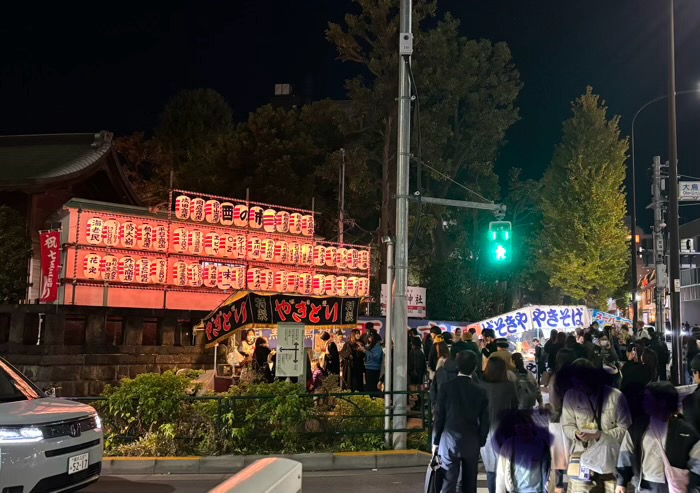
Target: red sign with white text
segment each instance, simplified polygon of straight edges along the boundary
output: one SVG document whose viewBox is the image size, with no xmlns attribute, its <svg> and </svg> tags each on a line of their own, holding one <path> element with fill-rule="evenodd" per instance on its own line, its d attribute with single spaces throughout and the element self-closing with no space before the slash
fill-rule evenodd
<svg viewBox="0 0 700 493">
<path fill-rule="evenodd" d="M 60 240 L 61 231 L 54 231 L 52 232 L 45 232 L 40 234 L 41 250 L 41 270 L 42 274 L 41 283 L 41 292 L 40 303 L 52 303 L 56 301 L 58 296 L 59 279 L 60 271 L 60 255 L 61 251 Z"/>
</svg>

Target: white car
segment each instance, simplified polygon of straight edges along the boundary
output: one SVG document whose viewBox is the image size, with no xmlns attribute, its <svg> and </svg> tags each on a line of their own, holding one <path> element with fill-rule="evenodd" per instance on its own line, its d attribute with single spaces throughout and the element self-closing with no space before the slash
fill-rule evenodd
<svg viewBox="0 0 700 493">
<path fill-rule="evenodd" d="M 15 368 L 4 359 L 0 357 L 0 493 L 54 493 L 78 490 L 96 481 L 100 475 L 103 451 L 103 435 L 101 421 L 94 408 L 80 403 L 47 396 Z"/>
</svg>

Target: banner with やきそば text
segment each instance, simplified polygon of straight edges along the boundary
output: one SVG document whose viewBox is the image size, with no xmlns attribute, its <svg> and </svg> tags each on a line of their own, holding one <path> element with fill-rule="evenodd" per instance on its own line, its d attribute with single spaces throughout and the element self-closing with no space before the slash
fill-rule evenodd
<svg viewBox="0 0 700 493">
<path fill-rule="evenodd" d="M 486 329 L 494 330 L 496 337 L 506 337 L 531 330 L 541 330 L 546 333 L 552 329 L 570 331 L 580 327 L 584 327 L 590 324 L 590 312 L 584 305 L 564 306 L 560 305 L 554 306 L 546 306 L 531 306 L 518 309 L 474 324 L 480 332 Z"/>
</svg>

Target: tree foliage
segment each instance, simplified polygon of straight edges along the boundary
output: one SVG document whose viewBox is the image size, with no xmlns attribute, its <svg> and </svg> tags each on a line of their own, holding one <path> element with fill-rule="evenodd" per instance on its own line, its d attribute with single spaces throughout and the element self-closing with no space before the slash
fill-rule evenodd
<svg viewBox="0 0 700 493">
<path fill-rule="evenodd" d="M 27 267 L 31 251 L 31 243 L 27 234 L 25 217 L 14 209 L 3 205 L 0 209 L 0 302 L 8 304 L 17 303 L 26 296 L 27 280 Z"/>
<path fill-rule="evenodd" d="M 623 283 L 629 252 L 627 241 L 628 232 L 624 222 L 626 211 L 623 183 L 625 178 L 625 164 L 628 141 L 620 136 L 618 115 L 608 119 L 605 103 L 588 87 L 585 93 L 572 103 L 572 117 L 563 123 L 562 141 L 555 150 L 552 162 L 544 177 L 542 198 L 543 230 L 540 239 L 539 267 L 549 278 L 550 284 L 572 298 L 585 301 L 594 306 L 605 307 L 607 301 Z"/>
</svg>

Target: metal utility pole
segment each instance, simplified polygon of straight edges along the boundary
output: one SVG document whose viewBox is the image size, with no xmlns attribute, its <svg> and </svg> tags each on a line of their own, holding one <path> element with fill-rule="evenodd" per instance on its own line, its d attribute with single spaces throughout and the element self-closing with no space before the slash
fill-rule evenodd
<svg viewBox="0 0 700 493">
<path fill-rule="evenodd" d="M 394 337 L 394 392 L 407 392 L 407 335 L 408 309 L 406 296 L 408 268 L 408 219 L 409 205 L 408 200 L 409 188 L 411 95 L 410 91 L 409 66 L 413 50 L 412 17 L 412 0 L 400 0 L 399 43 L 399 75 L 397 161 L 396 226 L 394 312 L 392 333 Z M 406 430 L 407 395 L 396 394 L 394 400 L 394 430 Z M 406 432 L 394 432 L 393 437 L 394 449 L 406 449 Z"/>
<path fill-rule="evenodd" d="M 393 334 L 392 331 L 392 313 L 393 307 L 392 302 L 392 298 L 394 271 L 394 243 L 392 237 L 387 237 L 382 239 L 386 246 L 387 250 L 387 269 L 386 273 L 387 285 L 387 303 L 385 323 L 385 350 L 386 354 L 385 359 L 385 430 L 385 444 L 387 448 L 392 447 L 391 432 L 387 430 L 391 430 L 393 379 L 393 357 L 394 347 L 392 343 Z"/>
<path fill-rule="evenodd" d="M 669 168 L 669 208 L 668 212 L 669 242 L 670 303 L 670 315 L 672 338 L 672 382 L 678 386 L 684 383 L 682 353 L 680 289 L 680 254 L 678 188 L 678 170 L 676 116 L 675 54 L 674 4 L 674 0 L 669 0 L 669 12 L 670 16 L 669 33 L 668 112 Z"/>
<path fill-rule="evenodd" d="M 339 202 L 338 241 L 341 245 L 344 244 L 344 215 L 345 193 L 345 148 L 340 148 L 341 160 L 339 174 Z"/>
<path fill-rule="evenodd" d="M 654 247 L 654 260 L 656 276 L 656 287 L 655 291 L 656 297 L 656 329 L 659 334 L 663 334 L 665 327 L 665 295 L 667 284 L 667 277 L 665 261 L 664 234 L 664 230 L 665 226 L 663 216 L 663 198 L 661 188 L 661 162 L 659 156 L 654 156 L 652 170 L 653 170 L 652 193 L 654 216 L 654 227 L 653 231 Z"/>
</svg>

